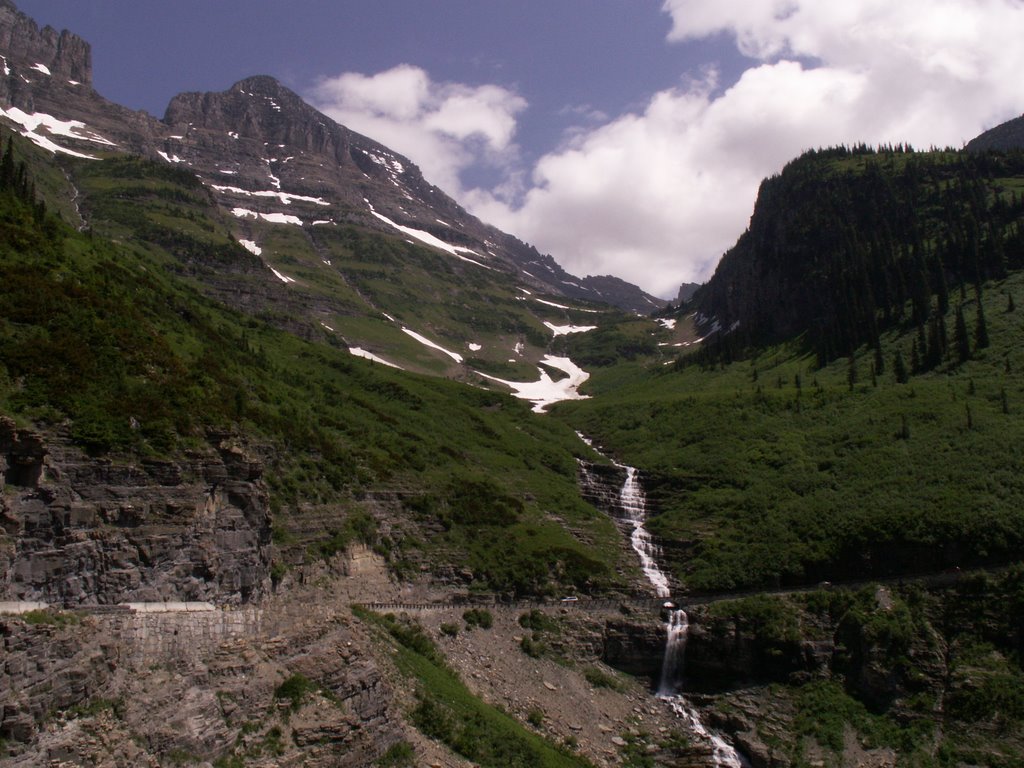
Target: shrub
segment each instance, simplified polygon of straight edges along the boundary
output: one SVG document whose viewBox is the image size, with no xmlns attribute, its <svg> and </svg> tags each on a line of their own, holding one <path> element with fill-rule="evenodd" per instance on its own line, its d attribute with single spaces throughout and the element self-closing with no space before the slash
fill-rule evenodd
<svg viewBox="0 0 1024 768">
<path fill-rule="evenodd" d="M 493 625 L 493 617 L 489 610 L 483 609 L 469 609 L 463 613 L 463 618 L 468 628 L 479 627 L 483 629 L 490 629 Z"/>
<path fill-rule="evenodd" d="M 528 636 L 524 636 L 520 643 L 521 650 L 529 656 L 533 658 L 540 658 L 543 654 L 545 648 L 543 643 L 534 637 Z"/>
<path fill-rule="evenodd" d="M 317 685 L 301 674 L 294 674 L 281 683 L 274 691 L 274 698 L 290 701 L 289 707 L 293 712 L 299 709 L 307 696 L 317 689 Z"/>
<path fill-rule="evenodd" d="M 415 765 L 415 751 L 410 743 L 402 741 L 391 746 L 384 755 L 374 763 L 381 768 L 407 768 Z"/>
<path fill-rule="evenodd" d="M 533 630 L 538 632 L 543 631 L 548 631 L 555 632 L 559 629 L 557 621 L 549 617 L 544 613 L 537 609 L 532 609 L 529 613 L 525 613 L 519 616 L 518 622 L 521 627 Z"/>
<path fill-rule="evenodd" d="M 613 675 L 597 667 L 589 667 L 584 670 L 584 676 L 588 683 L 596 688 L 605 688 L 617 691 L 621 691 L 624 687 L 621 681 Z"/>
</svg>

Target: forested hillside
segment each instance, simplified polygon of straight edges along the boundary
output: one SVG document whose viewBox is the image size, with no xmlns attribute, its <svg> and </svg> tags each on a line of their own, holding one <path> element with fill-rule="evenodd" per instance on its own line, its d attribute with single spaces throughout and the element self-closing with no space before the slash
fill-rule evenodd
<svg viewBox="0 0 1024 768">
<path fill-rule="evenodd" d="M 558 416 L 595 437 L 618 456 L 642 469 L 658 514 L 651 524 L 682 584 L 692 589 L 729 589 L 892 576 L 1014 561 L 1024 543 L 1024 498 L 1018 445 L 1024 437 L 1024 330 L 1017 302 L 1024 293 L 1024 244 L 1022 237 L 1024 156 L 858 150 L 810 152 L 765 183 L 750 225 L 693 305 L 707 332 L 714 320 L 722 330 L 669 367 L 623 362 L 599 370 L 592 383 L 593 400 L 563 405 Z M 583 358 L 592 339 L 573 339 L 573 354 Z"/>
<path fill-rule="evenodd" d="M 980 292 L 985 281 L 1006 278 L 1007 272 L 1024 266 L 1024 155 L 1018 153 L 914 152 L 908 148 L 880 151 L 863 148 L 811 151 L 787 165 L 779 175 L 763 181 L 749 229 L 723 258 L 713 278 L 694 301 L 702 316 L 731 332 L 718 335 L 705 354 L 735 356 L 744 346 L 779 342 L 801 335 L 820 365 L 850 353 L 865 343 L 879 350 L 879 334 L 891 328 L 911 326 L 941 338 L 944 329 L 928 327 L 941 321 L 949 309 Z M 937 365 L 936 351 L 918 350 L 928 368 Z"/>
</svg>

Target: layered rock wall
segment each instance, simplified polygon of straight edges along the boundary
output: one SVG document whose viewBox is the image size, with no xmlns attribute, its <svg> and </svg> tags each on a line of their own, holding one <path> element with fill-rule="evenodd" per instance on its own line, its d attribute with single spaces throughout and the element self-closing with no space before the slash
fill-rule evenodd
<svg viewBox="0 0 1024 768">
<path fill-rule="evenodd" d="M 17 429 L 13 421 L 0 417 L 0 476 L 4 477 L 0 505 L 0 600 L 39 600 L 62 606 L 106 605 L 135 601 L 191 600 L 233 605 L 251 600 L 269 587 L 270 543 L 269 499 L 260 463 L 224 436 L 214 438 L 208 450 L 192 452 L 180 460 L 126 463 L 90 458 L 61 439 L 46 441 L 30 431 Z"/>
</svg>

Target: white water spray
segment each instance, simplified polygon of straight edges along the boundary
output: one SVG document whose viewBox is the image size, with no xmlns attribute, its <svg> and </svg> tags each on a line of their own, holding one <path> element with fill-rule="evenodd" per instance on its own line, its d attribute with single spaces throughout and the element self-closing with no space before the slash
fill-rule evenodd
<svg viewBox="0 0 1024 768">
<path fill-rule="evenodd" d="M 658 690 L 658 695 L 662 697 L 670 697 L 675 695 L 678 688 L 679 677 L 683 668 L 686 644 L 688 636 L 688 617 L 684 610 L 678 609 L 670 611 L 667 625 L 667 631 L 666 644 Z"/>
<path fill-rule="evenodd" d="M 667 575 L 658 566 L 654 557 L 656 550 L 650 535 L 644 526 L 646 519 L 646 499 L 642 488 L 637 480 L 638 472 L 635 467 L 623 467 L 628 474 L 620 493 L 620 502 L 628 522 L 632 525 L 631 542 L 632 547 L 639 557 L 643 573 L 651 583 L 658 597 L 667 597 L 671 594 Z"/>
</svg>

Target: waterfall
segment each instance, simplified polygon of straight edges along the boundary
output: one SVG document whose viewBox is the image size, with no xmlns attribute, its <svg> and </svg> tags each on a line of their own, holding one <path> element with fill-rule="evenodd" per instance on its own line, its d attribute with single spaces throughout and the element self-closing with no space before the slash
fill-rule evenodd
<svg viewBox="0 0 1024 768">
<path fill-rule="evenodd" d="M 658 691 L 658 695 L 664 697 L 674 696 L 678 687 L 677 683 L 682 674 L 686 643 L 688 635 L 688 617 L 684 610 L 678 609 L 671 611 L 666 625 L 667 629 L 666 643 Z"/>
<path fill-rule="evenodd" d="M 689 624 L 687 614 L 681 609 L 669 610 L 666 626 L 666 643 L 657 696 L 668 704 L 679 717 L 687 721 L 692 732 L 712 746 L 712 762 L 715 768 L 744 768 L 749 765 L 721 735 L 708 729 L 703 723 L 698 712 L 678 691 L 684 666 Z M 647 514 L 646 499 L 635 468 L 615 463 L 616 467 L 625 470 L 626 477 L 619 493 L 618 500 L 626 521 L 632 526 L 631 545 L 639 557 L 642 571 L 658 597 L 666 598 L 670 596 L 670 588 L 667 576 L 660 568 L 656 560 L 657 550 L 645 525 Z M 584 479 L 595 488 L 598 484 L 581 462 Z M 577 433 L 588 446 L 594 447 L 591 441 Z"/>
<path fill-rule="evenodd" d="M 748 765 L 732 746 L 719 734 L 708 729 L 702 721 L 698 712 L 678 691 L 684 666 L 689 624 L 687 615 L 683 609 L 671 610 L 666 625 L 666 644 L 657 696 L 668 704 L 676 714 L 687 721 L 692 731 L 698 736 L 711 744 L 713 765 L 717 768 L 743 768 Z"/>
<path fill-rule="evenodd" d="M 668 597 L 670 593 L 668 578 L 658 566 L 655 557 L 656 551 L 650 535 L 644 526 L 646 519 L 646 499 L 637 478 L 638 472 L 636 468 L 626 467 L 627 476 L 620 493 L 620 501 L 627 520 L 633 527 L 630 539 L 632 547 L 639 557 L 643 573 L 651 583 L 658 597 Z"/>
</svg>

